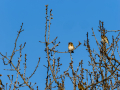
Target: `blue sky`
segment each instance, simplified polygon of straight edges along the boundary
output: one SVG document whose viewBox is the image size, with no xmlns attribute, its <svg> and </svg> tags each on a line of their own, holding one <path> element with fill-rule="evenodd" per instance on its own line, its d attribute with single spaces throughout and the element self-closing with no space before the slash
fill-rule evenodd
<svg viewBox="0 0 120 90">
<path fill-rule="evenodd" d="M 84 45 L 84 40 L 88 39 L 87 38 L 86 35 L 88 31 L 89 35 L 90 43 L 92 50 L 93 48 L 99 53 L 98 47 L 93 36 L 92 37 L 92 32 L 91 28 L 93 27 L 97 40 L 100 42 L 100 35 L 101 35 L 98 31 L 99 20 L 104 21 L 104 25 L 105 29 L 110 30 L 120 30 L 120 0 L 73 0 L 33 0 L 35 1 L 29 0 L 12 0 L 7 1 L 5 0 L 1 0 L 0 3 L 0 45 L 0 52 L 5 55 L 7 51 L 7 55 L 10 56 L 12 52 L 14 47 L 14 43 L 17 36 L 17 31 L 19 30 L 22 23 L 23 21 L 23 28 L 25 30 L 21 33 L 17 42 L 17 49 L 19 49 L 19 45 L 22 44 L 23 46 L 24 42 L 26 42 L 26 46 L 25 47 L 22 51 L 21 72 L 23 73 L 24 54 L 26 53 L 27 55 L 27 65 L 26 76 L 29 76 L 34 70 L 37 64 L 39 56 L 41 59 L 38 69 L 30 80 L 30 81 L 34 83 L 35 81 L 39 87 L 40 90 L 44 90 L 45 87 L 46 69 L 43 65 L 47 65 L 46 54 L 44 51 L 45 47 L 45 44 L 39 42 L 39 41 L 43 41 L 44 43 L 45 37 L 44 39 L 45 29 L 45 5 L 48 4 L 48 13 L 52 8 L 53 20 L 52 19 L 51 22 L 50 41 L 52 41 L 57 35 L 58 37 L 56 43 L 61 42 L 57 48 L 55 49 L 62 52 L 69 50 L 68 49 L 68 42 L 73 42 L 74 46 L 77 46 L 79 41 L 82 43 L 81 46 L 76 49 L 73 54 L 74 68 L 76 70 L 78 65 L 79 65 L 80 60 L 83 60 L 83 67 L 91 70 L 89 66 L 88 65 L 88 61 L 90 61 L 89 54 Z M 58 53 L 55 56 L 56 58 L 61 56 L 60 61 L 62 63 L 61 70 L 59 74 L 63 74 L 63 70 L 64 71 L 68 68 L 70 61 L 70 54 L 68 53 Z M 8 74 L 12 74 L 16 76 L 16 71 L 6 71 L 2 69 L 7 69 L 11 67 L 8 65 L 3 65 L 3 63 L 1 59 L 0 62 L 0 71 L 3 75 L 4 76 L 0 77 L 5 84 L 6 82 L 10 83 L 7 76 Z M 72 90 L 73 86 L 68 78 L 66 78 L 65 82 L 66 90 Z M 112 34 L 114 37 L 118 35 L 118 32 L 110 32 L 105 35 L 109 38 L 109 41 L 111 44 L 112 40 Z M 19 52 L 17 52 L 13 58 L 14 65 L 15 64 L 16 64 L 19 56 Z M 22 82 L 24 82 L 20 79 L 20 75 L 18 80 Z M 29 90 L 26 86 L 24 90 Z M 20 90 L 23 90 L 21 87 Z M 52 47 L 52 45 L 49 46 Z M 15 77 L 14 80 L 16 79 Z M 34 88 L 36 87 L 35 85 Z M 55 90 L 57 89 L 52 89 Z"/>
</svg>

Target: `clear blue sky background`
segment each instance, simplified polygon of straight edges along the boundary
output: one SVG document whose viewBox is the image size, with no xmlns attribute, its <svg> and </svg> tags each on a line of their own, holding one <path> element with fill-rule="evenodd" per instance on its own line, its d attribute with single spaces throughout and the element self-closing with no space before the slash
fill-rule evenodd
<svg viewBox="0 0 120 90">
<path fill-rule="evenodd" d="M 91 28 L 93 27 L 97 40 L 100 42 L 101 38 L 100 37 L 101 34 L 98 31 L 99 20 L 104 21 L 104 27 L 108 30 L 120 30 L 120 0 L 33 0 L 0 0 L 0 52 L 5 55 L 7 51 L 7 55 L 10 56 L 12 52 L 14 47 L 14 43 L 18 33 L 17 32 L 20 28 L 20 27 L 23 21 L 23 26 L 24 32 L 21 33 L 19 38 L 17 42 L 17 49 L 19 49 L 19 45 L 22 44 L 23 46 L 24 42 L 26 42 L 26 46 L 25 47 L 22 51 L 22 57 L 21 66 L 20 66 L 22 70 L 20 72 L 24 73 L 23 72 L 24 55 L 26 52 L 27 56 L 27 66 L 26 75 L 28 78 L 30 74 L 31 75 L 35 68 L 37 64 L 39 59 L 37 58 L 41 57 L 41 60 L 39 66 L 37 70 L 33 76 L 29 81 L 31 81 L 33 86 L 34 82 L 38 83 L 37 84 L 34 88 L 38 85 L 39 86 L 39 90 L 44 90 L 45 86 L 46 71 L 48 70 L 42 65 L 47 65 L 46 53 L 44 52 L 45 46 L 45 44 L 39 42 L 39 41 L 43 41 L 44 43 L 45 37 L 44 39 L 45 29 L 45 5 L 48 4 L 48 10 L 49 12 L 51 8 L 52 10 L 53 18 L 54 18 L 51 22 L 50 41 L 51 41 L 57 36 L 58 36 L 57 43 L 60 41 L 59 47 L 56 48 L 56 50 L 63 52 L 68 50 L 68 42 L 73 42 L 74 46 L 77 46 L 79 41 L 82 43 L 80 47 L 74 51 L 73 56 L 74 66 L 74 70 L 76 70 L 78 65 L 81 60 L 83 60 L 83 67 L 87 69 L 91 70 L 89 66 L 88 65 L 88 61 L 90 61 L 89 54 L 84 45 L 84 40 L 86 40 L 86 34 L 88 31 L 89 35 L 90 43 L 92 50 L 93 48 L 99 53 L 98 47 L 93 36 L 92 37 L 92 32 Z M 60 63 L 62 63 L 61 70 L 59 74 L 63 74 L 63 70 L 64 72 L 68 67 L 71 60 L 70 59 L 70 54 L 68 53 L 63 53 L 59 54 L 56 54 L 55 58 L 60 57 Z M 16 71 L 6 71 L 2 69 L 6 69 L 10 68 L 10 65 L 4 65 L 1 59 L 0 62 L 0 73 L 4 75 L 1 78 L 4 85 L 7 81 L 9 85 L 10 83 L 7 76 L 9 73 L 10 75 L 14 74 L 14 77 L 17 77 L 16 76 Z M 66 90 L 72 90 L 73 86 L 69 78 L 66 78 L 65 83 Z M 118 32 L 110 32 L 105 35 L 109 38 L 109 40 L 110 44 L 112 41 L 112 35 L 117 36 Z M 19 52 L 17 52 L 13 58 L 13 63 L 16 65 L 19 56 Z M 20 88 L 20 90 L 29 90 L 28 86 L 23 88 Z M 24 81 L 19 77 L 18 81 L 19 80 L 21 84 Z M 14 78 L 14 82 L 17 79 L 15 78 Z M 85 75 L 86 78 L 86 72 L 84 75 Z M 49 46 L 52 47 L 52 45 Z M 57 89 L 52 89 L 55 90 Z"/>
</svg>

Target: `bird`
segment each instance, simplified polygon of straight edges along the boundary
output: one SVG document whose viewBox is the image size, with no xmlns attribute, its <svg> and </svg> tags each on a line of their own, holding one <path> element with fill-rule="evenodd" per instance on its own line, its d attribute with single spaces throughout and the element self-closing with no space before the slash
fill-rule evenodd
<svg viewBox="0 0 120 90">
<path fill-rule="evenodd" d="M 79 82 L 78 85 L 78 89 L 81 90 L 85 90 L 84 86 Z"/>
<path fill-rule="evenodd" d="M 109 44 L 108 39 L 106 36 L 102 35 L 101 36 L 102 42 L 104 42 L 108 44 Z"/>
<path fill-rule="evenodd" d="M 69 42 L 68 45 L 68 50 L 70 53 L 74 53 L 74 52 L 73 49 L 74 51 L 74 46 L 72 42 Z"/>
</svg>

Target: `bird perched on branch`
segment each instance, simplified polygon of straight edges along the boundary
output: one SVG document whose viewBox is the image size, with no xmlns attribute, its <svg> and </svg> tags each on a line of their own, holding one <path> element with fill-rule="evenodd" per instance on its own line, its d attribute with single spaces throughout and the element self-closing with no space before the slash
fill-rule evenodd
<svg viewBox="0 0 120 90">
<path fill-rule="evenodd" d="M 72 53 L 74 53 L 74 50 L 73 52 L 74 48 L 73 44 L 74 43 L 70 42 L 68 44 L 68 51 Z"/>
<path fill-rule="evenodd" d="M 108 44 L 109 44 L 107 37 L 103 35 L 101 35 L 101 37 L 102 41 Z"/>
<path fill-rule="evenodd" d="M 78 89 L 81 90 L 85 90 L 84 86 L 79 82 L 78 85 Z"/>
</svg>

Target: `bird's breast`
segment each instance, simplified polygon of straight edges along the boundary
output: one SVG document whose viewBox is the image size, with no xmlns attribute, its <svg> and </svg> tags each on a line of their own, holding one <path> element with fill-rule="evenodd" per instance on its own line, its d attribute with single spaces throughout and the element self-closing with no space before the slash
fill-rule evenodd
<svg viewBox="0 0 120 90">
<path fill-rule="evenodd" d="M 75 48 L 73 46 L 69 46 L 68 48 L 69 50 L 73 50 Z"/>
</svg>

